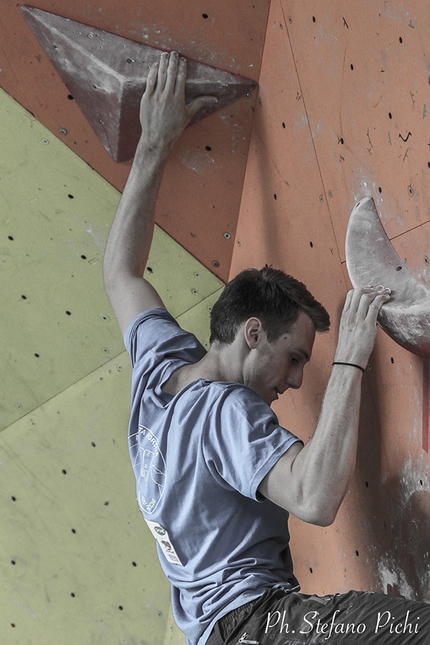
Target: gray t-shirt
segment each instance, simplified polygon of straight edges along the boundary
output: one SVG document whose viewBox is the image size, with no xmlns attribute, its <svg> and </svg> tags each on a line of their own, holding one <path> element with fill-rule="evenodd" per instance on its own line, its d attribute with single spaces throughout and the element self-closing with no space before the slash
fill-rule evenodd
<svg viewBox="0 0 430 645">
<path fill-rule="evenodd" d="M 163 391 L 162 386 L 174 371 L 183 365 L 196 362 L 204 356 L 205 350 L 193 335 L 181 329 L 164 309 L 153 309 L 138 315 L 129 325 L 124 337 L 133 368 L 129 443 L 130 455 L 137 483 L 137 501 L 145 519 L 156 540 L 161 565 L 172 586 L 172 609 L 179 628 L 186 634 L 188 645 L 203 644 L 216 620 L 229 611 L 257 597 L 273 586 L 296 587 L 289 548 L 288 513 L 261 496 L 257 491 L 261 481 L 278 460 L 299 439 L 279 425 L 276 415 L 250 388 L 236 383 L 218 382 L 201 379 L 194 381 L 174 396 Z"/>
</svg>

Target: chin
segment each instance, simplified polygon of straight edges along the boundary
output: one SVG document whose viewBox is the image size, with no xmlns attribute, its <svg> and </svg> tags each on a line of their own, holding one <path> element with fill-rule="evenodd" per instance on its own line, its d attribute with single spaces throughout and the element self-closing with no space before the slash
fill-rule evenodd
<svg viewBox="0 0 430 645">
<path fill-rule="evenodd" d="M 274 401 L 276 401 L 278 397 L 273 397 L 273 396 L 269 398 L 264 398 L 263 401 L 270 407 Z"/>
</svg>

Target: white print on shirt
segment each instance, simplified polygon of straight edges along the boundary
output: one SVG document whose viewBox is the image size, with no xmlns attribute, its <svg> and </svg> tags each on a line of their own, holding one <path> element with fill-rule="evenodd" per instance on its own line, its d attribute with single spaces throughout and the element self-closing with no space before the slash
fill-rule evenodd
<svg viewBox="0 0 430 645">
<path fill-rule="evenodd" d="M 154 436 L 149 429 L 143 426 L 139 426 L 138 439 L 140 466 L 140 474 L 138 480 L 138 502 L 142 512 L 149 514 L 153 513 L 161 499 L 163 494 L 165 479 L 165 460 L 159 448 L 157 437 Z"/>
<path fill-rule="evenodd" d="M 157 541 L 163 552 L 165 556 L 170 563 L 179 565 L 183 566 L 172 544 L 169 536 L 166 530 L 160 525 L 156 522 L 145 520 L 153 535 Z"/>
</svg>

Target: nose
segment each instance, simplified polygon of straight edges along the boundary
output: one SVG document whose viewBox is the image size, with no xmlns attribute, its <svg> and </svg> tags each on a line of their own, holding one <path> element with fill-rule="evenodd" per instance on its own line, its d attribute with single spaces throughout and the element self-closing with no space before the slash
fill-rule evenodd
<svg viewBox="0 0 430 645">
<path fill-rule="evenodd" d="M 301 366 L 288 375 L 287 381 L 288 387 L 294 389 L 298 389 L 301 387 L 303 379 L 303 367 Z"/>
</svg>

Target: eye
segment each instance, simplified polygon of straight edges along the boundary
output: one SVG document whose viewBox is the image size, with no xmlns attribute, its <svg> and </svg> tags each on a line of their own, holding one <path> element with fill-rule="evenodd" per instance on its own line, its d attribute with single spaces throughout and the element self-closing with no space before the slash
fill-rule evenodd
<svg viewBox="0 0 430 645">
<path fill-rule="evenodd" d="M 293 357 L 292 356 L 291 361 L 294 365 L 299 365 L 299 359 L 295 358 L 297 357 Z"/>
</svg>

